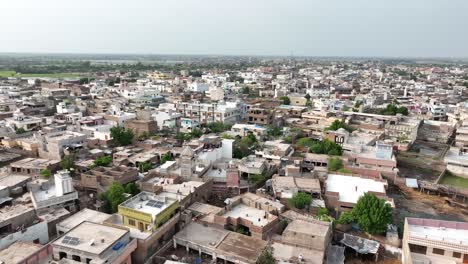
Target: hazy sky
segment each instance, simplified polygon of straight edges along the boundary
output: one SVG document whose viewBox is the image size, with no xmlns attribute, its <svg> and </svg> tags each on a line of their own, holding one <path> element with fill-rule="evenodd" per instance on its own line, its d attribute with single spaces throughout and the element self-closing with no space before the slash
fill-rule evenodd
<svg viewBox="0 0 468 264">
<path fill-rule="evenodd" d="M 0 52 L 108 53 L 196 54 L 261 55 L 357 56 L 468 57 L 468 0 L 179 0 L 3 0 L 0 6 Z"/>
</svg>

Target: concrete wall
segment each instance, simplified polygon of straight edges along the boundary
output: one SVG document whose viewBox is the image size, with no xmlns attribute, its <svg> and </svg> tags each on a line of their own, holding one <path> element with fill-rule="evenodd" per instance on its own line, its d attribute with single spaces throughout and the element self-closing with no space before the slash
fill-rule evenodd
<svg viewBox="0 0 468 264">
<path fill-rule="evenodd" d="M 48 229 L 46 221 L 42 221 L 21 231 L 16 232 L 8 235 L 0 239 L 0 250 L 7 248 L 10 245 L 17 241 L 27 241 L 32 242 L 38 239 L 40 244 L 46 244 L 49 240 Z"/>
</svg>

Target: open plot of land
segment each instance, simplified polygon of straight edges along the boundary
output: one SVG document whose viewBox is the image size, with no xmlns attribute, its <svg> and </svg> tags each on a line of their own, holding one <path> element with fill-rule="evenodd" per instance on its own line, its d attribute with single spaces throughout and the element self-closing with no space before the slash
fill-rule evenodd
<svg viewBox="0 0 468 264">
<path fill-rule="evenodd" d="M 16 72 L 14 71 L 0 71 L 0 77 L 11 77 L 15 76 Z"/>
<path fill-rule="evenodd" d="M 450 185 L 456 187 L 468 188 L 468 178 L 465 178 L 461 177 L 451 174 L 447 174 L 443 176 L 439 182 L 439 184 Z"/>
<path fill-rule="evenodd" d="M 460 208 L 450 206 L 442 196 L 430 195 L 409 188 L 403 187 L 401 188 L 393 184 L 389 184 L 387 195 L 394 199 L 396 208 L 394 212 L 394 223 L 399 224 L 403 223 L 405 217 L 412 217 L 458 221 L 468 221 L 468 213 L 464 210 Z"/>
<path fill-rule="evenodd" d="M 402 152 L 397 155 L 398 168 L 399 168 L 401 177 L 414 178 L 434 182 L 445 169 L 445 165 L 442 160 L 448 148 L 447 144 L 431 143 L 423 141 L 417 141 L 409 152 Z"/>
<path fill-rule="evenodd" d="M 77 78 L 82 76 L 86 76 L 86 74 L 78 73 L 27 73 L 21 74 L 14 71 L 0 71 L 0 77 L 17 77 L 32 78 L 36 77 L 37 78 Z"/>
</svg>

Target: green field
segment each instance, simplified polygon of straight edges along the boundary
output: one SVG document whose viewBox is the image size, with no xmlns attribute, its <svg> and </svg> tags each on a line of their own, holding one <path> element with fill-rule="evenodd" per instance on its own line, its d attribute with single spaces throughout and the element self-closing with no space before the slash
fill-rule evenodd
<svg viewBox="0 0 468 264">
<path fill-rule="evenodd" d="M 14 71 L 0 71 L 0 77 L 11 77 L 15 75 L 17 73 Z"/>
<path fill-rule="evenodd" d="M 41 78 L 70 78 L 79 77 L 83 76 L 83 74 L 75 73 L 56 73 L 36 74 L 18 74 L 14 71 L 0 71 L 0 77 L 15 77 L 34 78 L 34 77 Z"/>
<path fill-rule="evenodd" d="M 443 177 L 439 182 L 439 184 L 444 184 L 453 186 L 457 187 L 468 188 L 468 179 L 456 176 L 449 173 L 443 176 Z"/>
</svg>

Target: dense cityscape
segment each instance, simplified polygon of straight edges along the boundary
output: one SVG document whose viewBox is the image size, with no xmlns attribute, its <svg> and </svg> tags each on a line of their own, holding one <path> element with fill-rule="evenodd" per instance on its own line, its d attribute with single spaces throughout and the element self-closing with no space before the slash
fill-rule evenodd
<svg viewBox="0 0 468 264">
<path fill-rule="evenodd" d="M 0 264 L 444 264 L 468 264 L 468 33 L 468 1 L 404 0 L 381 1 L 365 0 L 332 1 L 314 0 L 175 0 L 171 1 L 155 0 L 17 0 L 1 2 L 0 20 Z"/>
<path fill-rule="evenodd" d="M 466 263 L 468 256 L 468 171 L 468 104 L 468 65 L 462 61 L 358 59 L 283 57 L 161 56 L 67 56 L 3 55 L 1 59 L 0 102 L 1 221 L 0 256 L 2 263 L 430 263 Z"/>
</svg>

